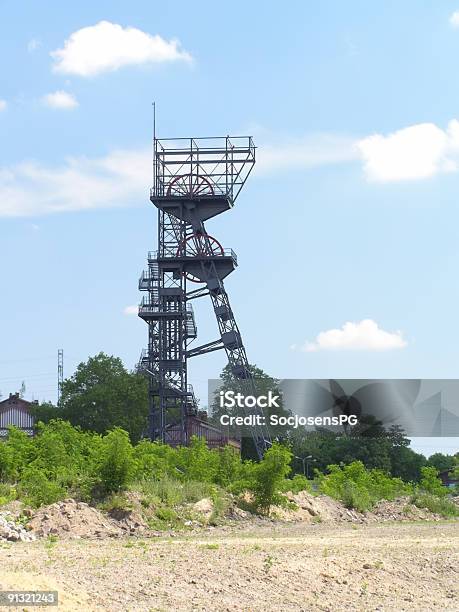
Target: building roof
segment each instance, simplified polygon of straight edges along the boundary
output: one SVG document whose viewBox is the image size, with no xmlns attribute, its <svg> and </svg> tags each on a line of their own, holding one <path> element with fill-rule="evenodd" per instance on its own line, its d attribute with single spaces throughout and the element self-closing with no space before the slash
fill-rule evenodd
<svg viewBox="0 0 459 612">
<path fill-rule="evenodd" d="M 13 404 L 26 409 L 30 407 L 38 404 L 38 400 L 29 401 L 24 399 L 25 398 L 20 397 L 19 393 L 10 393 L 8 398 L 6 398 L 0 401 L 0 411 L 4 408 L 9 407 Z"/>
</svg>

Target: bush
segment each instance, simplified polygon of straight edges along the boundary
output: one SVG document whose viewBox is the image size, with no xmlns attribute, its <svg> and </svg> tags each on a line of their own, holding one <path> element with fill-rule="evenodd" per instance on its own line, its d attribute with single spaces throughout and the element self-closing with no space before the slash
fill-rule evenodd
<svg viewBox="0 0 459 612">
<path fill-rule="evenodd" d="M 215 481 L 218 469 L 218 452 L 212 451 L 208 448 L 205 439 L 193 436 L 189 447 L 181 447 L 177 449 L 177 462 L 176 466 L 185 480 L 191 480 L 203 482 L 211 482 Z"/>
<path fill-rule="evenodd" d="M 16 498 L 17 493 L 15 488 L 13 485 L 0 483 L 0 506 L 8 503 Z"/>
<path fill-rule="evenodd" d="M 212 521 L 224 512 L 229 502 L 228 492 L 239 493 L 250 490 L 253 494 L 255 510 L 268 514 L 272 504 L 284 502 L 282 491 L 291 490 L 298 491 L 310 486 L 301 475 L 286 481 L 290 468 L 291 452 L 279 444 L 273 445 L 260 463 L 242 462 L 238 452 L 229 446 L 219 449 L 209 450 L 204 439 L 193 438 L 190 447 L 175 448 L 145 440 L 133 447 L 126 431 L 116 428 L 104 436 L 82 430 L 56 418 L 46 424 L 38 423 L 36 436 L 32 438 L 15 428 L 10 428 L 7 440 L 0 445 L 0 504 L 8 501 L 13 493 L 35 506 L 46 504 L 71 496 L 79 500 L 100 502 L 108 497 L 108 504 L 112 506 L 117 503 L 116 495 L 129 488 L 135 481 L 144 493 L 143 505 L 174 507 L 181 504 L 192 503 L 206 497 L 213 499 L 215 511 Z"/>
<path fill-rule="evenodd" d="M 300 474 L 296 474 L 293 478 L 285 480 L 282 484 L 282 490 L 285 492 L 289 491 L 295 494 L 301 491 L 307 491 L 312 494 L 312 486 L 311 481 L 307 479 L 304 475 Z"/>
<path fill-rule="evenodd" d="M 135 478 L 139 480 L 151 478 L 157 479 L 161 478 L 170 477 L 177 472 L 175 468 L 176 462 L 176 451 L 169 446 L 158 442 L 153 443 L 148 440 L 143 440 L 134 447 L 133 455 L 136 463 L 135 472 Z"/>
<path fill-rule="evenodd" d="M 421 468 L 421 472 L 422 476 L 421 480 L 419 484 L 419 489 L 425 492 L 435 496 L 444 497 L 448 494 L 447 488 L 443 486 L 442 482 L 438 476 L 438 470 L 433 466 L 431 467 L 425 467 Z"/>
<path fill-rule="evenodd" d="M 47 478 L 44 472 L 34 467 L 24 470 L 18 490 L 27 503 L 34 507 L 38 507 L 42 505 L 47 505 L 63 499 L 67 496 L 67 492 L 65 488 Z"/>
<path fill-rule="evenodd" d="M 290 471 L 290 463 L 292 458 L 292 454 L 289 449 L 279 444 L 274 443 L 265 454 L 263 460 L 257 464 L 253 464 L 253 469 L 252 473 L 253 481 L 251 487 L 254 497 L 254 505 L 257 511 L 263 514 L 268 514 L 272 505 L 283 504 L 286 500 L 280 493 L 283 488 L 285 478 Z"/>
<path fill-rule="evenodd" d="M 407 494 L 413 489 L 398 478 L 392 478 L 380 470 L 376 469 L 367 470 L 362 462 L 356 461 L 342 467 L 335 465 L 328 466 L 329 474 L 319 476 L 319 490 L 323 493 L 341 501 L 349 508 L 354 508 L 363 512 L 371 509 L 376 502 L 382 499 L 392 500 L 399 496 Z"/>
<path fill-rule="evenodd" d="M 109 493 L 119 491 L 127 488 L 131 481 L 135 472 L 135 462 L 133 452 L 128 433 L 120 428 L 116 428 L 104 437 L 103 459 L 100 468 L 101 481 L 105 491 Z"/>
<path fill-rule="evenodd" d="M 217 467 L 214 479 L 216 483 L 223 487 L 228 487 L 234 482 L 240 479 L 242 472 L 242 466 L 239 451 L 231 446 L 228 445 L 216 451 L 218 459 Z"/>
<path fill-rule="evenodd" d="M 429 493 L 416 492 L 410 499 L 411 503 L 422 509 L 426 509 L 434 513 L 442 516 L 448 518 L 459 516 L 459 510 L 455 503 L 443 497 Z"/>
</svg>

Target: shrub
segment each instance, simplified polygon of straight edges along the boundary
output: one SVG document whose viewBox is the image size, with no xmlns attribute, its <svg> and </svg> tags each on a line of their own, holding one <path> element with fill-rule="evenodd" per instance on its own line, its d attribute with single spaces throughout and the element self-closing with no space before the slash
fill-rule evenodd
<svg viewBox="0 0 459 612">
<path fill-rule="evenodd" d="M 31 467 L 24 470 L 18 490 L 27 503 L 35 507 L 43 505 L 47 505 L 63 499 L 67 496 L 67 492 L 65 488 L 47 478 L 43 471 L 41 471 L 35 467 Z"/>
<path fill-rule="evenodd" d="M 451 501 L 442 496 L 435 495 L 430 493 L 417 492 L 412 497 L 410 501 L 419 508 L 429 510 L 429 511 L 447 518 L 459 516 L 459 508 Z"/>
<path fill-rule="evenodd" d="M 16 498 L 17 493 L 15 488 L 12 484 L 0 483 L 0 506 L 8 503 Z"/>
<path fill-rule="evenodd" d="M 355 509 L 361 512 L 369 511 L 375 501 L 371 499 L 368 489 L 358 485 L 355 481 L 350 480 L 343 483 L 343 487 L 342 491 L 341 500 L 347 508 Z"/>
<path fill-rule="evenodd" d="M 304 475 L 300 474 L 296 474 L 293 478 L 285 480 L 282 484 L 282 490 L 286 492 L 289 491 L 295 494 L 301 491 L 305 491 L 312 492 L 312 486 L 311 481 L 307 479 Z"/>
<path fill-rule="evenodd" d="M 335 465 L 328 466 L 329 474 L 319 476 L 319 491 L 341 501 L 349 508 L 354 508 L 360 511 L 367 511 L 380 499 L 392 500 L 401 495 L 408 494 L 413 489 L 398 478 L 392 478 L 380 470 L 376 469 L 367 470 L 362 462 L 356 461 L 342 467 Z"/>
<path fill-rule="evenodd" d="M 3 473 L 2 478 L 11 482 L 21 477 L 22 472 L 26 466 L 28 466 L 33 457 L 33 440 L 24 432 L 13 426 L 8 428 L 8 437 L 5 445 L 7 450 L 3 450 Z"/>
<path fill-rule="evenodd" d="M 175 468 L 176 462 L 176 451 L 169 446 L 158 442 L 151 442 L 148 440 L 143 440 L 134 447 L 133 455 L 136 463 L 135 474 L 136 479 L 152 478 L 157 479 L 171 476 L 177 473 Z"/>
<path fill-rule="evenodd" d="M 448 492 L 447 488 L 443 486 L 442 482 L 438 476 L 438 470 L 434 467 L 429 466 L 421 468 L 421 472 L 422 476 L 421 480 L 419 484 L 419 489 L 430 494 L 441 497 L 447 496 Z"/>
<path fill-rule="evenodd" d="M 215 482 L 221 486 L 226 487 L 230 486 L 234 482 L 240 479 L 242 471 L 242 466 L 239 451 L 228 445 L 216 451 L 218 459 L 217 467 L 215 475 Z"/>
<path fill-rule="evenodd" d="M 135 472 L 135 461 L 133 455 L 133 450 L 130 442 L 128 433 L 120 428 L 115 428 L 103 438 L 104 443 L 103 458 L 100 468 L 101 481 L 107 493 L 119 491 L 127 488 L 131 481 Z"/>
<path fill-rule="evenodd" d="M 272 505 L 281 504 L 285 503 L 285 498 L 280 493 L 283 487 L 284 480 L 291 469 L 290 464 L 292 458 L 292 454 L 288 448 L 275 442 L 266 452 L 263 459 L 260 463 L 253 465 L 253 482 L 251 487 L 254 497 L 254 506 L 261 514 L 268 514 Z"/>
<path fill-rule="evenodd" d="M 179 473 L 183 475 L 183 479 L 188 480 L 192 480 L 204 482 L 214 482 L 218 469 L 218 454 L 208 448 L 205 439 L 193 436 L 189 447 L 181 447 L 177 449 L 177 466 Z"/>
<path fill-rule="evenodd" d="M 119 493 L 112 493 L 100 506 L 101 509 L 107 512 L 114 512 L 119 511 L 124 512 L 133 510 L 133 504 L 123 494 Z"/>
</svg>

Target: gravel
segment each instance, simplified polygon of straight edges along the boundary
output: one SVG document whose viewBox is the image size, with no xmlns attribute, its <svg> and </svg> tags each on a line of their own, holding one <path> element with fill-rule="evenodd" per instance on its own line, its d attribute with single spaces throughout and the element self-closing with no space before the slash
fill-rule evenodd
<svg viewBox="0 0 459 612">
<path fill-rule="evenodd" d="M 131 537 L 99 540 L 73 540 L 7 544 L 0 548 L 0 588 L 28 588 L 29 584 L 58 587 L 62 610 L 101 610 L 115 612 L 158 610 L 169 611 L 191 610 L 225 612 L 229 610 L 274 611 L 335 611 L 339 610 L 374 611 L 455 611 L 459 609 L 459 523 L 440 522 L 419 524 L 399 523 L 362 524 L 344 523 L 337 525 L 303 523 L 274 523 L 229 533 L 218 528 L 190 537 L 140 539 Z"/>
<path fill-rule="evenodd" d="M 0 541 L 20 542 L 27 542 L 34 541 L 36 538 L 35 534 L 25 529 L 23 525 L 17 522 L 9 511 L 0 512 Z"/>
</svg>

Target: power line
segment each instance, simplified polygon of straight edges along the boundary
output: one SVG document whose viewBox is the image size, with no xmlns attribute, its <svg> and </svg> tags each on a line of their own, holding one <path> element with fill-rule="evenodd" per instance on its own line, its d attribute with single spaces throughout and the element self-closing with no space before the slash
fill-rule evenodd
<svg viewBox="0 0 459 612">
<path fill-rule="evenodd" d="M 48 373 L 32 374 L 25 376 L 24 375 L 12 377 L 4 377 L 0 378 L 0 381 L 4 381 L 27 380 L 30 378 L 50 377 L 54 375 L 54 373 L 52 372 L 46 372 Z"/>
</svg>

